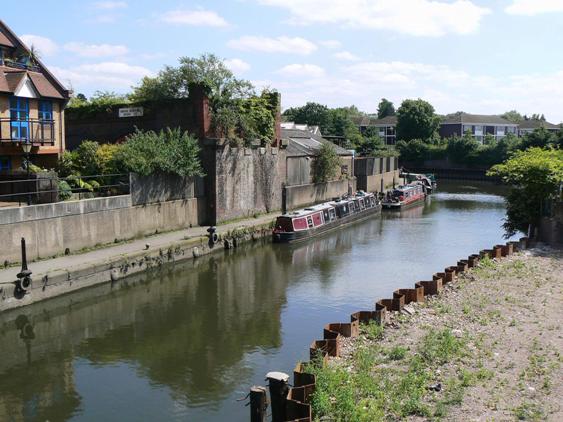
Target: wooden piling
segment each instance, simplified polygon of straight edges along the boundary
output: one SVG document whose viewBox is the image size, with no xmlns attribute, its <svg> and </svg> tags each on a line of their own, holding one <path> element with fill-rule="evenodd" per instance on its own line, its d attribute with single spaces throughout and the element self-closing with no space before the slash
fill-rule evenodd
<svg viewBox="0 0 563 422">
<path fill-rule="evenodd" d="M 261 386 L 253 386 L 250 390 L 250 422 L 265 422 L 266 412 L 268 404 L 267 403 L 267 397 L 266 388 Z"/>
</svg>

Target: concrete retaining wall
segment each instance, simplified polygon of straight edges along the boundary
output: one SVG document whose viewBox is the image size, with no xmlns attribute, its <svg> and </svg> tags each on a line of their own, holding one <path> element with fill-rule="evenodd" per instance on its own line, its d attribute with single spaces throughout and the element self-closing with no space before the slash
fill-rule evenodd
<svg viewBox="0 0 563 422">
<path fill-rule="evenodd" d="M 199 225 L 205 213 L 205 198 L 198 198 L 137 206 L 132 206 L 130 195 L 116 197 L 92 199 L 11 209 L 0 210 L 0 238 L 3 244 L 0 253 L 0 262 L 16 262 L 20 260 L 20 237 L 26 237 L 28 259 L 32 260 L 63 254 L 67 248 L 72 252 L 93 246 L 155 233 L 155 231 L 177 230 L 192 225 Z"/>
<path fill-rule="evenodd" d="M 325 201 L 348 193 L 350 188 L 353 193 L 356 189 L 356 179 L 352 178 L 319 184 L 312 184 L 293 186 L 287 186 L 284 188 L 285 194 L 286 208 L 287 210 L 296 209 L 305 206 Z"/>
<path fill-rule="evenodd" d="M 199 177 L 182 177 L 177 175 L 165 174 L 142 176 L 132 173 L 130 176 L 130 190 L 133 205 L 147 204 L 152 203 L 188 199 L 205 196 L 203 178 Z"/>
<path fill-rule="evenodd" d="M 214 178 L 209 178 L 216 191 L 211 194 L 216 199 L 211 201 L 216 223 L 281 210 L 282 206 L 282 178 L 285 173 L 285 151 L 270 147 L 258 148 L 232 148 L 227 145 L 218 145 L 214 155 L 215 165 Z"/>
<path fill-rule="evenodd" d="M 369 157 L 365 158 L 359 158 L 355 160 L 354 166 L 358 189 L 371 192 L 381 192 L 392 187 L 396 183 L 400 183 L 398 165 L 398 159 L 395 157 L 385 157 L 381 158 L 375 157 Z"/>
</svg>

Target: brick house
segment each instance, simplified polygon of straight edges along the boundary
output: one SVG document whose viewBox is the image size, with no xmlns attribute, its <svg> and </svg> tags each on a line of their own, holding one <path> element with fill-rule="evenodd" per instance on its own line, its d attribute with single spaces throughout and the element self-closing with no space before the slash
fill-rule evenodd
<svg viewBox="0 0 563 422">
<path fill-rule="evenodd" d="M 64 121 L 64 109 L 69 99 L 69 92 L 48 70 L 39 60 L 33 58 L 29 49 L 4 22 L 0 21 L 0 173 L 9 173 L 21 167 L 24 155 L 22 145 L 28 143 L 32 146 L 30 154 L 32 163 L 42 167 L 53 168 L 65 148 Z"/>
</svg>

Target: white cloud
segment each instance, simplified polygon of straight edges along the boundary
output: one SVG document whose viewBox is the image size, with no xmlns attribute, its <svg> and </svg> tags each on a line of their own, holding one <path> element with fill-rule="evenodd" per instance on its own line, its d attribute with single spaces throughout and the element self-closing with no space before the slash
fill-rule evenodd
<svg viewBox="0 0 563 422">
<path fill-rule="evenodd" d="M 356 61 L 360 60 L 360 58 L 352 53 L 347 51 L 343 51 L 336 53 L 333 55 L 336 59 L 346 61 Z"/>
<path fill-rule="evenodd" d="M 531 16 L 546 13 L 563 12 L 563 1 L 559 0 L 513 0 L 511 4 L 506 7 L 505 11 L 510 14 Z"/>
<path fill-rule="evenodd" d="M 104 10 L 111 10 L 127 8 L 128 6 L 127 2 L 123 1 L 100 1 L 94 3 L 94 7 L 97 9 Z"/>
<path fill-rule="evenodd" d="M 318 43 L 324 47 L 331 49 L 337 49 L 341 47 L 342 45 L 342 43 L 340 41 L 336 40 L 325 40 Z"/>
<path fill-rule="evenodd" d="M 231 48 L 246 51 L 253 51 L 269 53 L 280 53 L 304 55 L 309 55 L 317 49 L 317 46 L 313 43 L 305 39 L 298 37 L 290 37 L 282 36 L 275 38 L 256 36 L 244 36 L 237 39 L 231 40 L 226 44 Z"/>
<path fill-rule="evenodd" d="M 204 10 L 175 10 L 164 13 L 161 18 L 162 21 L 168 23 L 182 25 L 198 26 L 221 27 L 225 27 L 229 25 L 223 17 L 219 16 L 216 12 Z"/>
<path fill-rule="evenodd" d="M 96 58 L 118 56 L 122 56 L 128 53 L 128 48 L 123 45 L 99 44 L 87 44 L 79 42 L 71 42 L 64 45 L 64 49 L 73 53 L 81 57 Z"/>
<path fill-rule="evenodd" d="M 470 0 L 440 1 L 430 0 L 280 0 L 256 0 L 261 4 L 280 7 L 288 10 L 291 15 L 290 24 L 303 25 L 323 23 L 328 24 L 339 24 L 354 28 L 383 29 L 416 36 L 442 36 L 448 34 L 469 34 L 477 30 L 483 17 L 491 12 L 488 8 L 480 7 Z"/>
<path fill-rule="evenodd" d="M 284 76 L 292 77 L 309 78 L 317 78 L 321 77 L 325 75 L 325 71 L 322 67 L 312 64 L 291 64 L 285 66 L 276 72 Z"/>
<path fill-rule="evenodd" d="M 58 46 L 55 42 L 48 38 L 36 35 L 28 34 L 24 34 L 19 38 L 29 47 L 33 46 L 37 48 L 40 55 L 45 56 L 51 56 L 57 53 L 58 49 Z"/>
<path fill-rule="evenodd" d="M 250 64 L 242 60 L 237 58 L 232 58 L 234 59 L 229 59 L 224 61 L 224 63 L 232 72 L 237 73 L 243 73 L 247 71 L 251 68 Z"/>
<path fill-rule="evenodd" d="M 120 62 L 101 62 L 103 63 L 85 64 L 67 68 L 52 67 L 50 68 L 61 82 L 73 87 L 76 92 L 85 92 L 97 90 L 116 90 L 119 92 L 129 92 L 131 86 L 135 85 L 145 76 L 152 76 L 151 71 L 141 66 L 135 66 Z"/>
</svg>

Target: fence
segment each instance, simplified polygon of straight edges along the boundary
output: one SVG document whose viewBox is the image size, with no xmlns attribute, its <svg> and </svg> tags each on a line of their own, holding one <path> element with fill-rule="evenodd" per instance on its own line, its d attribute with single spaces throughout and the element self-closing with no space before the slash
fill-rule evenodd
<svg viewBox="0 0 563 422">
<path fill-rule="evenodd" d="M 130 194 L 129 174 L 107 174 L 109 175 L 71 176 L 65 178 L 51 177 L 38 177 L 32 178 L 25 176 L 25 178 L 0 181 L 0 207 L 8 207 L 37 204 L 53 203 L 71 199 L 82 199 Z"/>
</svg>

